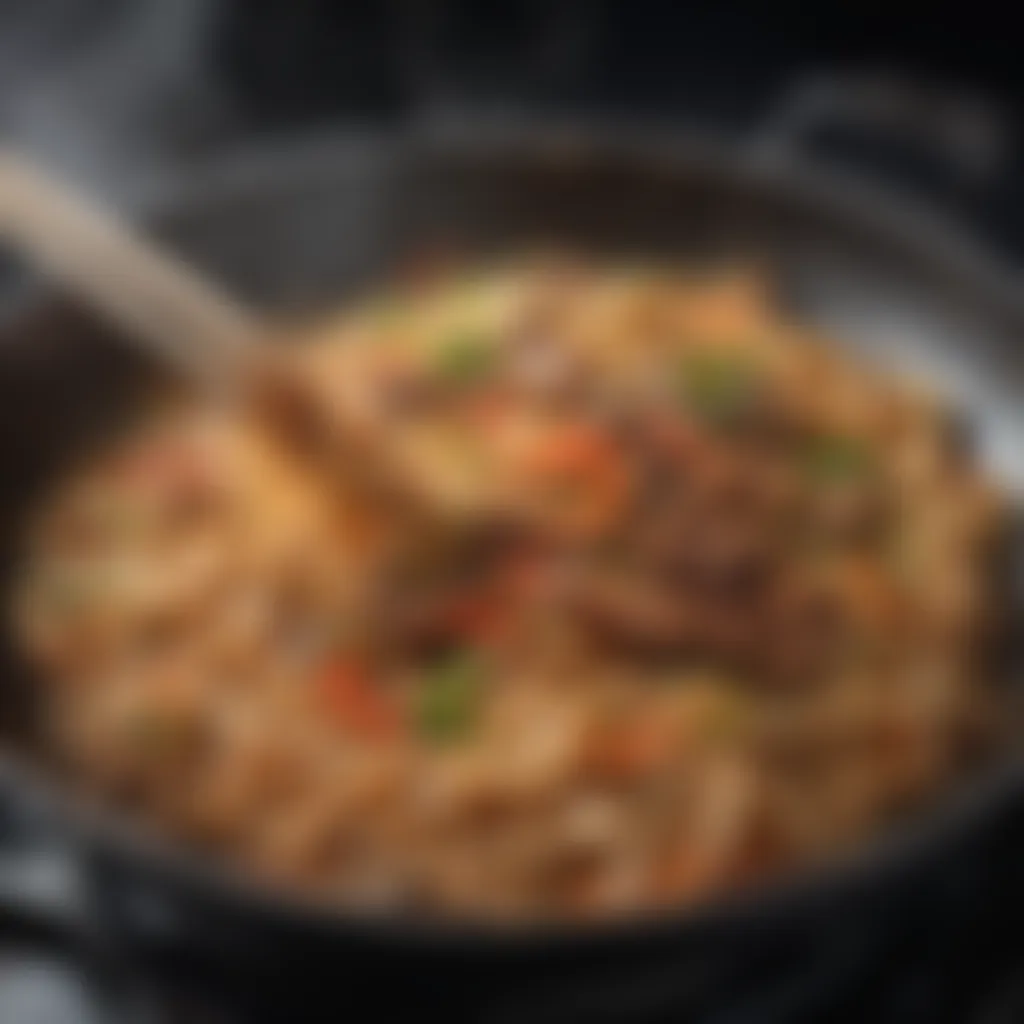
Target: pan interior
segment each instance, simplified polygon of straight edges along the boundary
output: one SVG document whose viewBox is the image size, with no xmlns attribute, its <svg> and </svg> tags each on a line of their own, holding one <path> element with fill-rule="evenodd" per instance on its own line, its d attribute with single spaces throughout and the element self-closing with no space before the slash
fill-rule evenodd
<svg viewBox="0 0 1024 1024">
<path fill-rule="evenodd" d="M 736 163 L 686 159 L 653 161 L 647 154 L 599 153 L 559 160 L 525 147 L 516 152 L 357 148 L 248 174 L 242 186 L 226 181 L 171 205 L 155 222 L 159 231 L 175 248 L 257 306 L 289 318 L 313 313 L 377 279 L 427 247 L 468 255 L 553 246 L 618 256 L 651 256 L 698 265 L 752 262 L 765 269 L 796 311 L 879 360 L 934 383 L 965 416 L 983 459 L 1013 491 L 1024 486 L 1024 417 L 1019 403 L 1024 377 L 1015 337 L 1024 323 L 957 272 L 948 252 L 925 244 L 879 208 L 877 219 L 861 219 L 780 177 L 769 184 Z M 29 307 L 4 325 L 0 359 L 0 485 L 3 489 L 4 573 L 8 573 L 19 557 L 18 529 L 43 487 L 80 451 L 122 424 L 144 395 L 166 382 L 79 309 L 53 303 Z M 6 691 L 4 726 L 24 736 L 31 722 L 31 681 L 5 632 L 1 654 Z"/>
</svg>

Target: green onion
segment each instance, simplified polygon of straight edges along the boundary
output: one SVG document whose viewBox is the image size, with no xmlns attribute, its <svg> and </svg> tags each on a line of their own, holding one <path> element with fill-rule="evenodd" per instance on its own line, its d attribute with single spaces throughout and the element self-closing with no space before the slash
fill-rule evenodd
<svg viewBox="0 0 1024 1024">
<path fill-rule="evenodd" d="M 736 696 L 731 699 L 721 701 L 715 707 L 706 724 L 707 738 L 715 742 L 727 742 L 734 741 L 743 734 L 750 721 L 750 711 L 748 706 L 740 697 Z"/>
<path fill-rule="evenodd" d="M 59 615 L 76 613 L 88 606 L 97 593 L 97 580 L 94 574 L 67 569 L 49 572 L 42 576 L 39 583 L 39 594 L 42 601 L 53 613 Z"/>
<path fill-rule="evenodd" d="M 186 734 L 186 729 L 180 720 L 154 709 L 144 709 L 129 717 L 123 722 L 122 733 L 125 742 L 131 747 L 141 753 L 157 756 L 169 754 L 179 748 Z"/>
<path fill-rule="evenodd" d="M 483 678 L 481 666 L 475 658 L 463 654 L 451 657 L 433 668 L 424 682 L 418 707 L 417 721 L 421 734 L 434 741 L 443 743 L 455 741 L 467 734 L 475 719 L 480 688 Z"/>
<path fill-rule="evenodd" d="M 373 326 L 383 329 L 394 327 L 404 319 L 408 311 L 406 305 L 402 302 L 393 298 L 388 298 L 375 303 L 366 310 L 369 321 Z"/>
<path fill-rule="evenodd" d="M 762 380 L 757 367 L 734 353 L 704 351 L 690 354 L 680 366 L 677 381 L 679 397 L 685 406 L 711 425 L 725 427 L 736 425 L 753 411 L 762 395 Z"/>
<path fill-rule="evenodd" d="M 441 379 L 452 384 L 465 385 L 474 383 L 488 375 L 493 366 L 495 353 L 494 346 L 487 337 L 477 333 L 467 331 L 453 336 L 445 340 L 436 354 L 436 370 Z"/>
<path fill-rule="evenodd" d="M 804 464 L 807 474 L 813 479 L 822 483 L 840 483 L 861 479 L 872 469 L 873 461 L 871 448 L 865 441 L 848 436 L 832 435 L 815 438 L 804 452 Z"/>
</svg>

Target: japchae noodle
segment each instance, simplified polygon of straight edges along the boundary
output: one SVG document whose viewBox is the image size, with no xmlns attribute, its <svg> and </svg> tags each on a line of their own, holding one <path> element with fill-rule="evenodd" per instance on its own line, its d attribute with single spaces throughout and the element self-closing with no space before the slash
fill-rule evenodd
<svg viewBox="0 0 1024 1024">
<path fill-rule="evenodd" d="M 46 708 L 55 748 L 88 786 L 190 840 L 343 905 L 416 907 L 504 918 L 596 917 L 689 901 L 846 847 L 944 783 L 984 733 L 992 699 L 978 676 L 994 622 L 990 560 L 1002 504 L 958 443 L 944 405 L 858 361 L 775 309 L 754 277 L 697 278 L 666 270 L 524 262 L 384 294 L 331 319 L 283 354 L 260 398 L 245 414 L 195 400 L 155 414 L 62 483 L 36 520 L 17 608 L 26 647 L 47 677 Z"/>
</svg>

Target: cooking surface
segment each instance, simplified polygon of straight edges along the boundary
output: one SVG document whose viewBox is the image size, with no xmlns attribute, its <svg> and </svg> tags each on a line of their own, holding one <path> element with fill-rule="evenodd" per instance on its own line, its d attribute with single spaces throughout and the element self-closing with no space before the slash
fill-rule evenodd
<svg viewBox="0 0 1024 1024">
<path fill-rule="evenodd" d="M 292 47 L 307 48 L 320 33 L 313 5 L 280 4 L 280 9 L 304 7 L 307 21 L 278 34 L 266 14 L 247 33 L 236 12 L 215 31 L 198 2 L 163 6 L 184 11 L 176 26 L 140 15 L 135 28 L 151 41 L 136 48 L 137 35 L 127 34 L 116 46 L 102 29 L 61 74 L 46 78 L 45 88 L 18 89 L 17 82 L 39 84 L 45 56 L 74 53 L 77 34 L 60 9 L 96 9 L 92 4 L 20 3 L 16 34 L 21 59 L 6 61 L 0 132 L 28 140 L 111 195 L 118 196 L 180 167 L 190 152 L 221 149 L 290 125 L 312 125 L 336 114 L 394 117 L 410 87 L 380 82 L 381 66 L 343 60 L 321 60 L 314 87 L 264 71 Z M 1021 884 L 1016 867 L 1024 840 L 1015 818 L 959 863 L 959 881 L 936 884 L 917 900 L 916 911 L 894 913 L 880 934 L 870 926 L 854 929 L 861 942 L 820 954 L 821 969 L 808 972 L 821 988 L 751 974 L 735 979 L 736 1020 L 822 1019 L 817 1005 L 865 1005 L 851 1017 L 884 1021 L 1019 1021 L 1024 1015 L 1019 979 Z M 653 10 L 630 25 L 604 29 L 605 46 L 594 49 L 569 31 L 561 45 L 580 55 L 576 73 L 555 74 L 547 91 L 603 100 L 618 108 L 678 117 L 697 110 L 706 123 L 748 130 L 764 110 L 764 98 L 800 70 L 868 54 L 884 60 L 894 54 L 941 75 L 948 59 L 956 62 L 952 77 L 979 81 L 1013 109 L 1017 64 L 999 45 L 1014 36 L 982 18 L 920 35 L 920 23 L 896 33 L 896 44 L 886 49 L 871 42 L 879 32 L 839 26 L 821 38 L 808 29 L 805 12 L 781 16 L 770 33 L 740 17 L 695 17 L 692 29 L 657 48 L 666 15 Z M 182 951 L 162 950 L 159 986 L 144 986 L 143 1002 L 102 1006 L 90 990 L 97 971 L 76 947 L 43 934 L 11 910 L 0 910 L 0 1019 L 7 1021 L 233 1020 L 229 1013 L 214 1009 L 224 992 L 186 994 L 193 974 Z M 937 191 L 1008 251 L 1021 251 L 1024 236 L 1011 160 L 980 194 L 942 186 Z M 214 32 L 233 70 L 226 80 L 194 71 L 188 39 Z M 18 851 L 39 826 L 6 818 L 0 821 L 0 846 Z M 452 37 L 469 67 L 501 65 L 477 59 L 479 28 Z M 125 54 L 146 52 L 153 39 L 174 39 L 165 62 L 124 61 Z M 75 888 L 57 874 L 43 884 L 64 907 L 75 904 Z M 725 39 L 742 46 L 744 60 L 709 60 Z M 965 30 L 986 36 L 982 47 L 963 42 Z M 119 989 L 129 1001 L 139 996 L 131 982 Z M 149 90 L 134 84 L 148 75 L 153 83 Z M 257 1020 L 251 1009 L 233 1019 Z M 152 14 L 162 5 L 136 5 Z M 929 191 L 936 192 L 931 175 L 924 175 Z M 357 30 L 337 35 L 361 39 Z"/>
</svg>

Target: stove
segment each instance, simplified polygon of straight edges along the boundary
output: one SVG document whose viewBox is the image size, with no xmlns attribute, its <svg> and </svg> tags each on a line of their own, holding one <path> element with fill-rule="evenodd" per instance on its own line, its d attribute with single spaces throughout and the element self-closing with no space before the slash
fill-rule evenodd
<svg viewBox="0 0 1024 1024">
<path fill-rule="evenodd" d="M 1017 1024 L 1024 1019 L 1024 892 L 1017 863 L 1024 839 L 1024 824 L 1017 813 L 1004 816 L 887 906 L 866 905 L 863 913 L 844 915 L 825 939 L 816 928 L 812 946 L 798 934 L 770 947 L 757 945 L 724 967 L 713 957 L 706 968 L 690 953 L 679 963 L 653 963 L 640 976 L 589 978 L 523 991 L 509 991 L 499 1000 L 447 1018 L 498 1024 L 635 1024 L 672 1019 L 714 1024 L 784 1024 L 825 1021 L 888 1024 Z M 0 865 L 5 884 L 0 900 L 0 1020 L 16 1024 L 276 1024 L 334 1019 L 354 1010 L 343 965 L 332 968 L 323 988 L 311 987 L 306 973 L 299 992 L 286 966 L 277 986 L 252 986 L 244 975 L 229 982 L 197 964 L 188 949 L 155 941 L 150 948 L 117 944 L 114 931 L 97 925 L 96 895 L 61 846 L 35 822 L 14 821 L 8 812 L 0 829 L 0 843 L 8 852 Z M 404 1019 L 405 1013 L 389 1016 L 387 997 L 366 1009 L 380 1019 Z"/>
<path fill-rule="evenodd" d="M 390 132 L 422 119 L 558 112 L 701 128 L 745 138 L 782 139 L 929 197 L 1009 260 L 1024 259 L 1023 157 L 1013 138 L 1023 90 L 1016 77 L 1015 33 L 992 22 L 941 25 L 941 15 L 930 16 L 927 39 L 908 15 L 839 12 L 812 25 L 795 5 L 747 5 L 528 1 L 493 11 L 473 3 L 336 4 L 329 0 L 275 0 L 266 3 L 142 0 L 127 6 L 80 0 L 11 1 L 0 14 L 0 138 L 26 146 L 112 201 L 130 205 L 187 172 L 195 161 L 286 134 L 358 124 Z M 797 949 L 755 949 L 725 975 L 655 964 L 644 978 L 588 979 L 584 988 L 521 993 L 474 1013 L 473 1020 L 529 1022 L 691 1020 L 706 1024 L 783 1024 L 846 1020 L 879 1024 L 1020 1024 L 1024 1012 L 1024 811 L 1009 814 L 891 907 L 837 921 L 830 940 Z M 128 950 L 104 924 L 103 899 L 54 825 L 31 810 L 0 800 L 0 1023 L 9 1024 L 247 1024 L 314 1019 L 313 1002 L 286 988 L 271 1002 L 247 1006 L 241 985 L 207 974 L 173 941 Z M 342 993 L 340 1006 L 321 1003 L 324 1015 L 353 1014 Z"/>
</svg>

